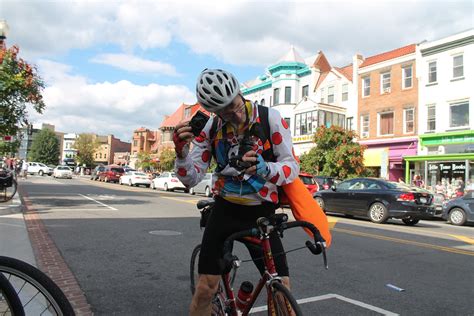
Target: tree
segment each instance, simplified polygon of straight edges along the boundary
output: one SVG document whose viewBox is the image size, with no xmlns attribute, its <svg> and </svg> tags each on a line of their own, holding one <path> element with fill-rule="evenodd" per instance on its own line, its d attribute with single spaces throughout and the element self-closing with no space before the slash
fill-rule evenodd
<svg viewBox="0 0 474 316">
<path fill-rule="evenodd" d="M 31 150 L 28 158 L 30 161 L 41 162 L 48 165 L 57 165 L 59 161 L 60 149 L 60 143 L 55 133 L 48 129 L 42 129 L 36 136 L 32 144 Z"/>
<path fill-rule="evenodd" d="M 318 175 L 323 175 L 336 177 L 344 179 L 362 175 L 364 171 L 363 156 L 365 147 L 353 141 L 357 135 L 354 131 L 349 131 L 337 126 L 332 126 L 328 128 L 321 126 L 316 130 L 313 141 L 316 145 L 307 153 L 300 157 L 302 171 Z"/>
<path fill-rule="evenodd" d="M 44 83 L 38 74 L 36 67 L 29 64 L 24 60 L 18 57 L 19 49 L 16 45 L 8 49 L 4 48 L 0 48 L 0 136 L 11 135 L 17 135 L 20 127 L 28 125 L 28 117 L 27 106 L 31 105 L 36 112 L 41 113 L 44 109 L 45 105 L 41 93 L 44 88 Z"/>
<path fill-rule="evenodd" d="M 93 134 L 88 134 L 84 133 L 79 135 L 75 142 L 73 147 L 77 150 L 76 161 L 81 165 L 85 164 L 87 166 L 92 166 L 94 162 L 94 155 L 96 151 L 100 145 L 96 138 Z"/>
<path fill-rule="evenodd" d="M 160 155 L 160 168 L 164 171 L 169 171 L 173 170 L 176 156 L 174 149 L 171 149 L 167 148 L 162 151 Z"/>
<path fill-rule="evenodd" d="M 137 168 L 141 168 L 143 170 L 147 170 L 156 169 L 158 166 L 159 165 L 155 162 L 153 160 L 150 152 L 142 152 L 138 153 L 138 159 L 136 164 Z"/>
</svg>

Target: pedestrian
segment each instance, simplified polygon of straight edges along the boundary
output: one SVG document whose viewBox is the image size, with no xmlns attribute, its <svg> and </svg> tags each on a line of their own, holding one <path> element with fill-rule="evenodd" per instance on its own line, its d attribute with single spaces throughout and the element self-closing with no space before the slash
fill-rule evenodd
<svg viewBox="0 0 474 316">
<path fill-rule="evenodd" d="M 420 188 L 424 186 L 424 182 L 421 177 L 420 175 L 416 175 L 414 180 L 413 183 L 416 187 L 420 187 Z"/>
<path fill-rule="evenodd" d="M 28 164 L 26 160 L 24 160 L 22 164 L 22 177 L 25 179 L 27 179 L 28 169 Z"/>
</svg>

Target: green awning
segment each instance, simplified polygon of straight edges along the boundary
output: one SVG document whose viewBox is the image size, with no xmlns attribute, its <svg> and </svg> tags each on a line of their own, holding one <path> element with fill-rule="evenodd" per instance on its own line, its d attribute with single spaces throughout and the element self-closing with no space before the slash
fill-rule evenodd
<svg viewBox="0 0 474 316">
<path fill-rule="evenodd" d="M 412 162 L 419 161 L 436 161 L 457 160 L 474 160 L 474 153 L 461 153 L 459 154 L 452 154 L 436 155 L 414 156 L 405 156 L 402 158 L 406 161 Z"/>
</svg>

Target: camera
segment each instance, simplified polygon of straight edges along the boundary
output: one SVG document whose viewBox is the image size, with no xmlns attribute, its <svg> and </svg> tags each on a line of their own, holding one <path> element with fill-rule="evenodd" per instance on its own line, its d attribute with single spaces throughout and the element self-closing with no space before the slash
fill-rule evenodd
<svg viewBox="0 0 474 316">
<path fill-rule="evenodd" d="M 248 132 L 244 136 L 244 138 L 240 141 L 238 155 L 234 156 L 229 159 L 229 165 L 239 171 L 242 171 L 256 164 L 256 162 L 247 162 L 242 160 L 243 155 L 249 151 L 252 150 L 254 144 Z"/>
<path fill-rule="evenodd" d="M 205 126 L 208 120 L 209 120 L 209 116 L 200 111 L 196 111 L 198 112 L 194 115 L 189 123 L 189 125 L 192 129 L 192 134 L 197 137 Z"/>
</svg>

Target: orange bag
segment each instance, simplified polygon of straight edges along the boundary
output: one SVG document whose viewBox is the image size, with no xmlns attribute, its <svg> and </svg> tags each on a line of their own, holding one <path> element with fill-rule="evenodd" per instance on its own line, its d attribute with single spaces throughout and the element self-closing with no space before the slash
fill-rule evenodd
<svg viewBox="0 0 474 316">
<path fill-rule="evenodd" d="M 297 220 L 306 221 L 313 224 L 320 232 L 321 236 L 325 239 L 327 248 L 330 246 L 332 238 L 329 229 L 329 224 L 326 215 L 300 179 L 297 177 L 292 183 L 282 186 L 283 189 L 287 197 L 287 201 L 290 206 L 294 217 Z M 304 230 L 313 238 L 313 234 L 307 229 Z M 279 201 L 283 204 L 286 201 Z"/>
</svg>

